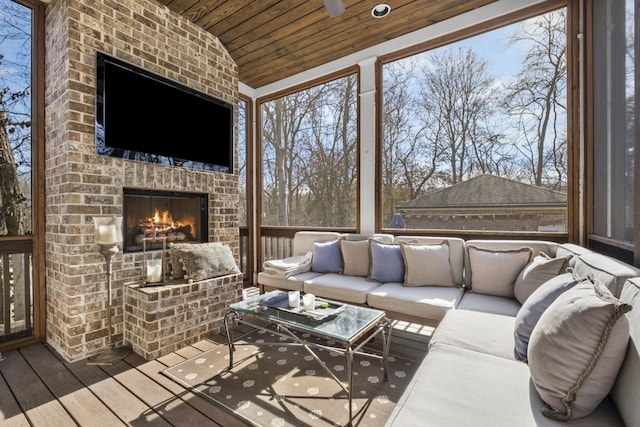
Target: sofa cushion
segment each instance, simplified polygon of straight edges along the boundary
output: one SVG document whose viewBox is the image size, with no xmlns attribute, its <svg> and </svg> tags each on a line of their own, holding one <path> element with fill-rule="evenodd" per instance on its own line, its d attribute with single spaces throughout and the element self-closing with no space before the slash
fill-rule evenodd
<svg viewBox="0 0 640 427">
<path fill-rule="evenodd" d="M 390 234 L 380 233 L 362 234 L 364 233 L 345 233 L 340 236 L 345 240 L 364 240 L 373 239 L 380 242 L 385 243 L 394 243 L 394 236 Z"/>
<path fill-rule="evenodd" d="M 511 360 L 514 360 L 514 338 L 512 332 L 514 328 L 514 317 L 490 313 L 458 309 L 448 311 L 434 332 L 429 342 L 430 347 L 438 343 L 451 345 L 485 353 Z"/>
<path fill-rule="evenodd" d="M 625 314 L 628 320 L 630 333 L 630 337 L 625 358 L 610 394 L 614 403 L 620 412 L 626 426 L 640 426 L 640 406 L 638 403 L 638 396 L 640 396 L 640 277 L 629 279 L 624 284 L 620 299 L 634 307 L 633 309 Z"/>
<path fill-rule="evenodd" d="M 531 248 L 525 247 L 510 249 L 486 249 L 471 245 L 467 245 L 467 250 L 471 275 L 470 280 L 471 288 L 475 293 L 514 298 L 514 285 L 518 275 L 531 259 L 533 252 Z"/>
<path fill-rule="evenodd" d="M 337 232 L 323 231 L 299 231 L 294 234 L 292 242 L 292 251 L 291 256 L 304 255 L 312 250 L 312 247 L 315 242 L 326 242 L 338 240 L 341 236 L 341 234 Z"/>
<path fill-rule="evenodd" d="M 441 427 L 445 426 L 486 427 L 506 426 L 513 427 L 541 427 L 545 426 L 564 427 L 619 427 L 624 425 L 610 400 L 606 399 L 590 417 L 566 423 L 547 418 L 540 412 L 544 404 L 532 384 L 527 364 L 451 345 L 437 344 L 432 346 L 387 421 L 386 427 Z"/>
<path fill-rule="evenodd" d="M 559 420 L 568 420 L 588 416 L 609 393 L 623 361 L 629 339 L 629 324 L 624 314 L 632 307 L 616 299 L 606 287 L 594 282 L 583 281 L 560 295 L 541 316 L 531 335 L 528 352 L 532 381 L 543 400 L 547 405 L 543 411 L 544 415 Z"/>
<path fill-rule="evenodd" d="M 515 298 L 494 296 L 494 295 L 479 294 L 472 291 L 465 291 L 458 306 L 458 309 L 486 312 L 489 313 L 505 315 L 515 317 L 522 306 Z"/>
<path fill-rule="evenodd" d="M 368 305 L 375 308 L 423 318 L 439 322 L 449 310 L 456 308 L 462 296 L 462 289 L 458 287 L 434 287 L 430 286 L 422 287 L 406 287 L 399 283 L 384 283 L 369 292 L 367 299 Z"/>
<path fill-rule="evenodd" d="M 340 246 L 343 263 L 343 274 L 350 276 L 366 276 L 369 274 L 370 266 L 369 242 L 367 238 L 364 240 L 340 240 Z"/>
<path fill-rule="evenodd" d="M 339 239 L 327 242 L 314 242 L 312 246 L 312 258 L 311 271 L 322 273 L 335 273 L 342 272 L 343 268 Z"/>
<path fill-rule="evenodd" d="M 530 336 L 541 315 L 555 300 L 562 293 L 576 285 L 578 282 L 571 273 L 564 273 L 553 278 L 546 282 L 533 292 L 523 305 L 516 315 L 514 329 L 515 351 L 518 359 L 523 360 L 527 360 L 528 346 Z"/>
<path fill-rule="evenodd" d="M 405 266 L 405 273 L 403 285 L 407 286 L 454 286 L 449 259 L 449 246 L 446 240 L 436 244 L 418 244 L 400 243 Z"/>
<path fill-rule="evenodd" d="M 261 285 L 279 289 L 299 291 L 304 291 L 304 281 L 321 275 L 324 273 L 311 272 L 307 272 L 288 277 L 284 277 L 280 275 L 273 275 L 263 272 L 258 273 L 258 283 Z"/>
<path fill-rule="evenodd" d="M 184 278 L 189 280 L 198 281 L 230 274 L 236 274 L 241 272 L 237 266 L 232 251 L 228 245 L 220 243 L 204 243 L 202 244 L 193 244 L 188 246 L 176 248 L 179 260 L 182 264 L 184 272 Z"/>
<path fill-rule="evenodd" d="M 584 254 L 590 253 L 594 253 L 594 251 L 576 244 L 570 243 L 562 243 L 556 250 L 556 257 L 570 257 L 568 265 L 569 267 L 573 267 L 576 259 L 580 256 Z"/>
<path fill-rule="evenodd" d="M 559 274 L 564 273 L 569 262 L 570 256 L 552 258 L 541 252 L 521 271 L 516 280 L 514 287 L 514 293 L 516 298 L 523 305 L 528 297 L 541 285 Z"/>
<path fill-rule="evenodd" d="M 379 283 L 370 281 L 363 277 L 353 276 L 346 276 L 341 274 L 331 273 L 326 273 L 305 281 L 303 289 L 305 293 L 311 293 L 319 297 L 350 303 L 358 304 L 362 304 L 366 303 L 368 293 L 372 291 L 379 286 Z"/>
<path fill-rule="evenodd" d="M 389 244 L 381 243 L 370 238 L 370 261 L 371 263 L 369 276 L 369 280 L 380 282 L 403 282 L 405 272 L 404 261 L 399 244 Z"/>
<path fill-rule="evenodd" d="M 581 277 L 591 277 L 602 283 L 612 292 L 614 296 L 619 297 L 624 283 L 628 279 L 633 277 L 640 276 L 640 269 L 637 268 L 623 262 L 599 253 L 594 252 L 583 254 L 576 258 L 573 268 L 575 274 Z"/>
</svg>

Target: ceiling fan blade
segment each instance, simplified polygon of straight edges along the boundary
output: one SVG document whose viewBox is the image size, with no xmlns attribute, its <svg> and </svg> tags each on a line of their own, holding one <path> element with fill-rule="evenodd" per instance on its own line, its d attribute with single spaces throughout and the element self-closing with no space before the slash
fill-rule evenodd
<svg viewBox="0 0 640 427">
<path fill-rule="evenodd" d="M 332 17 L 337 17 L 343 14 L 345 10 L 342 0 L 323 0 L 329 16 Z"/>
</svg>

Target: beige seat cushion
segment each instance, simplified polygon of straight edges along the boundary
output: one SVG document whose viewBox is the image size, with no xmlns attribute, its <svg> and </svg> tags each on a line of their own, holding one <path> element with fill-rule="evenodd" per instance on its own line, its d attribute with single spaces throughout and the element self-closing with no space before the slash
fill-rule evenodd
<svg viewBox="0 0 640 427">
<path fill-rule="evenodd" d="M 549 419 L 540 412 L 544 404 L 532 384 L 527 365 L 521 362 L 446 344 L 437 344 L 432 346 L 386 423 L 386 427 L 574 427 L 620 427 L 624 425 L 610 400 L 605 400 L 591 416 L 568 423 Z"/>
<path fill-rule="evenodd" d="M 408 287 L 404 286 L 400 283 L 385 283 L 370 291 L 367 297 L 367 303 L 372 307 L 376 308 L 423 318 L 439 322 L 450 309 L 456 308 L 462 296 L 462 289 L 458 287 L 426 286 L 420 287 Z"/>
<path fill-rule="evenodd" d="M 378 287 L 380 283 L 369 281 L 364 277 L 354 276 L 346 276 L 341 274 L 331 273 L 326 273 L 310 279 L 304 282 L 304 292 L 328 299 L 357 304 L 362 304 L 366 303 L 368 293 Z"/>
<path fill-rule="evenodd" d="M 511 360 L 515 360 L 514 351 L 514 317 L 510 316 L 460 309 L 448 311 L 443 319 L 435 330 L 429 342 L 430 347 L 438 343 L 451 345 L 489 354 Z"/>
</svg>

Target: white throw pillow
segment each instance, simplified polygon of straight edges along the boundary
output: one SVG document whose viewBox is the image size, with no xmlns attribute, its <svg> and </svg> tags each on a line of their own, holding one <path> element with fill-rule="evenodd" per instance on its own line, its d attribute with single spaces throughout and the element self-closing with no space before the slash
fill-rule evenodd
<svg viewBox="0 0 640 427">
<path fill-rule="evenodd" d="M 522 270 L 529 262 L 533 254 L 532 248 L 521 248 L 500 250 L 480 248 L 472 245 L 468 245 L 467 250 L 471 274 L 471 290 L 475 293 L 514 298 L 514 285 L 517 277 Z"/>
<path fill-rule="evenodd" d="M 566 257 L 552 258 L 542 252 L 537 256 L 521 271 L 516 280 L 514 287 L 514 293 L 517 300 L 523 305 L 528 297 L 541 285 L 559 274 L 564 273 L 568 264 L 570 257 Z"/>
<path fill-rule="evenodd" d="M 605 286 L 587 281 L 578 284 L 561 294 L 547 309 L 540 318 L 531 335 L 528 348 L 528 360 L 533 384 L 545 403 L 543 414 L 551 418 L 564 421 L 584 417 L 592 413 L 610 391 L 625 356 L 629 338 L 629 322 L 624 314 L 632 307 L 615 298 Z"/>
<path fill-rule="evenodd" d="M 402 242 L 400 244 L 402 251 L 405 264 L 405 269 L 404 286 L 454 286 L 449 256 L 449 246 L 446 240 L 438 244 L 410 244 Z"/>
</svg>

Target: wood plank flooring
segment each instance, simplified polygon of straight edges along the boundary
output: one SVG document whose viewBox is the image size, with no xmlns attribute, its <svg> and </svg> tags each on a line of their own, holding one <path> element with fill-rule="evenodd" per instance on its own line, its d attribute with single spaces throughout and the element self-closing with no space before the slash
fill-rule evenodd
<svg viewBox="0 0 640 427">
<path fill-rule="evenodd" d="M 35 344 L 2 354 L 5 360 L 0 361 L 0 426 L 44 426 L 48 427 L 91 426 L 246 426 L 244 422 L 211 402 L 191 392 L 162 374 L 162 370 L 226 342 L 226 337 L 217 335 L 155 360 L 147 361 L 134 353 L 112 366 L 97 366 L 87 365 L 86 361 L 67 363 L 47 344 Z M 424 357 L 432 328 L 404 322 L 395 321 L 392 336 L 391 350 L 393 354 L 417 360 Z"/>
</svg>

